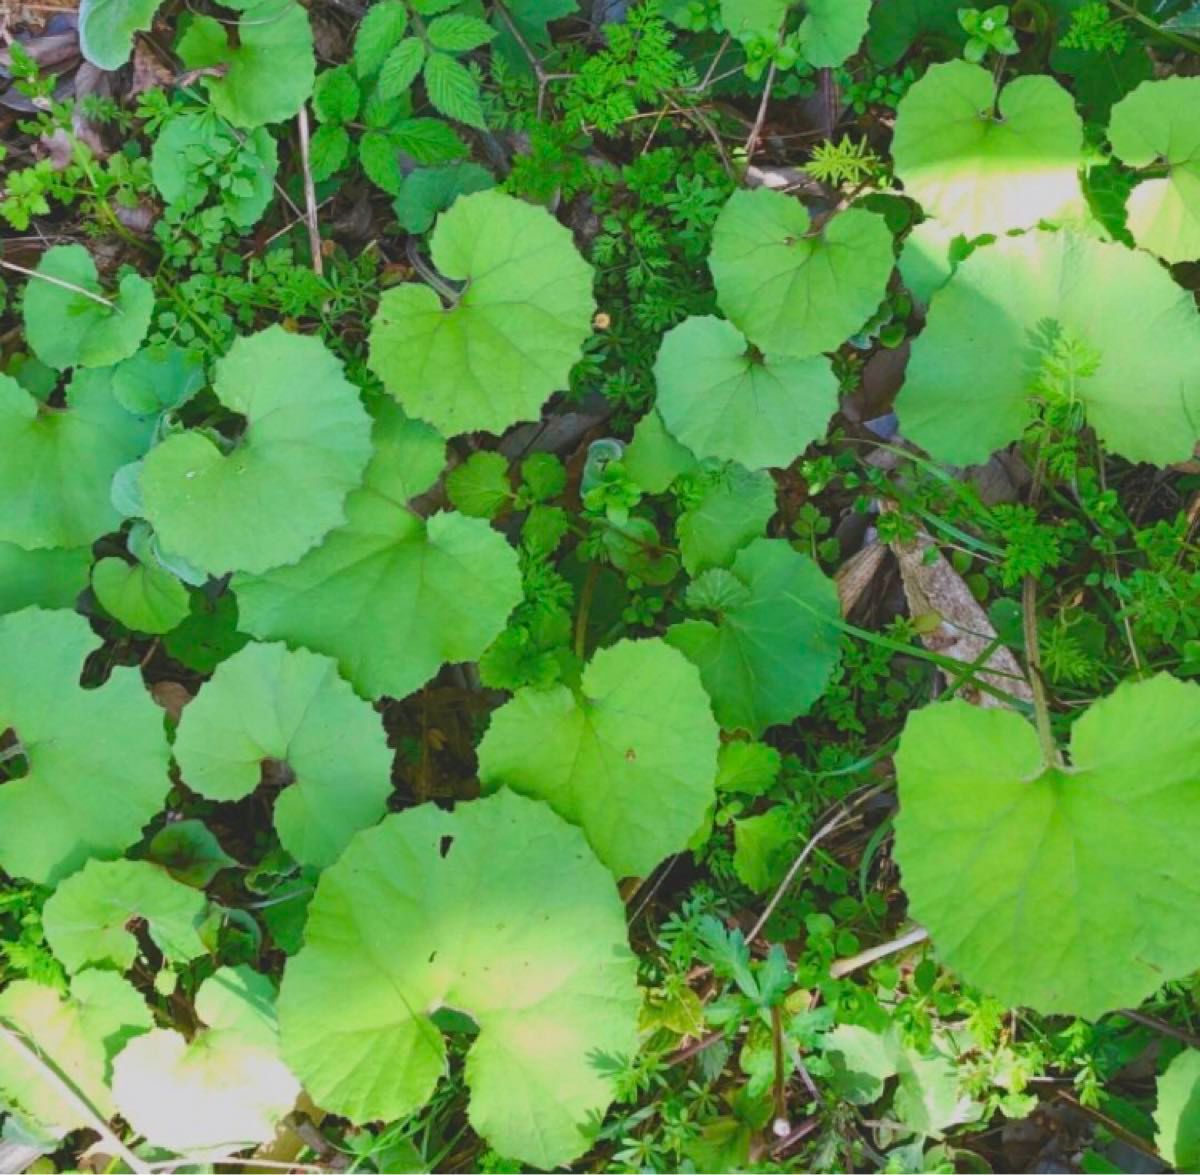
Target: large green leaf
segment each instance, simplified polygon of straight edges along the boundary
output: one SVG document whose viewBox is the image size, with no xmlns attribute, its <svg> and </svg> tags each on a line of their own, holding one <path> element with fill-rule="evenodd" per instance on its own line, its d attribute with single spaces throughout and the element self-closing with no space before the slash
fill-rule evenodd
<svg viewBox="0 0 1200 1175">
<path fill-rule="evenodd" d="M 141 829 L 160 809 L 168 788 L 168 749 L 160 711 L 146 692 L 136 669 L 115 668 L 104 686 L 84 691 L 78 683 L 85 659 L 99 644 L 83 618 L 73 613 L 29 609 L 0 618 L 0 730 L 14 730 L 28 761 L 27 773 L 0 786 L 0 866 L 11 875 L 50 885 L 78 869 L 90 856 L 114 857 L 139 838 Z"/>
<path fill-rule="evenodd" d="M 71 1083 L 104 1118 L 116 1112 L 108 1089 L 112 1058 L 129 1039 L 152 1028 L 153 1022 L 149 1008 L 131 984 L 112 972 L 88 970 L 72 978 L 69 994 L 63 998 L 52 988 L 27 980 L 12 982 L 0 992 L 0 1023 L 21 1035 L 25 1042 L 14 1041 L 8 1034 L 0 1034 L 0 1108 L 13 1112 L 25 1128 L 52 1143 L 70 1131 L 93 1125 L 81 1110 L 77 1099 L 65 1096 L 61 1082 L 53 1080 L 45 1062 L 69 1077 Z"/>
<path fill-rule="evenodd" d="M 664 336 L 655 365 L 658 410 L 668 430 L 697 456 L 736 461 L 751 469 L 788 466 L 813 442 L 821 438 L 837 404 L 838 385 L 827 360 L 822 357 L 777 360 L 752 354 L 742 333 L 731 324 L 713 317 L 689 318 Z"/>
<path fill-rule="evenodd" d="M 762 40 L 774 41 L 778 36 L 784 17 L 789 9 L 789 0 L 719 0 L 722 22 L 729 33 L 743 42 Z"/>
<path fill-rule="evenodd" d="M 1070 94 L 1048 75 L 1020 76 L 1002 90 L 996 103 L 994 79 L 988 70 L 961 60 L 932 65 L 898 104 L 892 149 L 895 171 L 909 195 L 951 230 L 968 238 L 1032 226 L 1079 210 L 1083 203 L 1078 174 L 1082 164 L 1083 128 Z"/>
<path fill-rule="evenodd" d="M 136 522 L 127 540 L 133 563 L 114 556 L 101 559 L 92 570 L 92 586 L 97 600 L 105 610 L 127 628 L 136 632 L 158 634 L 170 632 L 189 616 L 190 598 L 187 590 L 179 580 L 156 561 L 151 548 L 149 527 L 143 522 Z"/>
<path fill-rule="evenodd" d="M 768 522 L 777 510 L 775 484 L 766 470 L 749 471 L 735 463 L 716 465 L 710 462 L 705 468 L 695 471 L 687 488 L 686 506 L 676 521 L 676 531 L 684 568 L 692 575 L 705 568 L 727 566 L 738 551 L 751 540 L 762 536 Z"/>
<path fill-rule="evenodd" d="M 140 481 L 146 514 L 165 548 L 214 576 L 236 569 L 257 573 L 298 559 L 345 518 L 345 495 L 358 486 L 370 453 L 370 421 L 355 387 L 345 377 L 340 363 L 317 338 L 292 335 L 277 326 L 237 340 L 217 368 L 213 389 L 220 403 L 247 418 L 246 431 L 228 455 L 199 431 L 176 433 L 154 448 L 145 459 Z"/>
<path fill-rule="evenodd" d="M 288 784 L 274 801 L 274 821 L 283 847 L 301 864 L 324 866 L 334 862 L 355 832 L 377 822 L 384 815 L 391 788 L 391 756 L 379 716 L 339 677 L 334 660 L 302 649 L 290 651 L 282 644 L 249 644 L 224 662 L 182 714 L 174 748 L 183 781 L 198 794 L 217 801 L 240 800 L 257 788 L 265 768 Z"/>
<path fill-rule="evenodd" d="M 872 0 L 805 0 L 806 15 L 799 29 L 803 56 L 810 65 L 820 68 L 829 68 L 840 65 L 856 52 L 867 30 Z"/>
<path fill-rule="evenodd" d="M 490 728 L 479 746 L 479 773 L 486 792 L 503 786 L 547 802 L 561 817 L 582 828 L 596 854 L 618 876 L 646 876 L 667 856 L 685 848 L 714 799 L 719 732 L 697 670 L 680 654 L 658 639 L 622 642 L 597 652 L 584 672 L 577 693 L 561 685 L 545 690 L 526 687 L 492 715 Z"/>
<path fill-rule="evenodd" d="M 1136 1006 L 1163 984 L 1200 968 L 1200 926 L 1193 914 L 1200 895 L 1200 861 L 1193 849 L 1200 832 L 1200 686 L 1163 675 L 1124 686 L 1083 713 L 1072 729 L 1069 766 L 1045 766 L 1033 726 L 1013 711 L 979 709 L 959 700 L 917 711 L 909 716 L 896 757 L 901 809 L 896 821 L 896 853 L 913 917 L 926 926 L 944 963 L 1006 1004 L 1093 1018 L 1118 1007 Z"/>
<path fill-rule="evenodd" d="M 280 1057 L 273 988 L 270 980 L 246 967 L 222 967 L 200 985 L 195 998 L 195 1014 L 203 1027 L 189 1039 L 170 1029 L 157 1029 L 133 1039 L 116 1058 L 113 1067 L 112 1094 L 120 1115 L 151 1144 L 182 1154 L 204 1153 L 209 1159 L 272 1140 L 281 1119 L 291 1111 L 301 1088 Z"/>
<path fill-rule="evenodd" d="M 375 425 L 375 450 L 362 487 L 347 499 L 347 523 L 296 564 L 258 576 L 239 575 L 234 579 L 243 629 L 260 637 L 308 647 L 336 658 L 343 673 L 364 697 L 404 697 L 425 683 L 445 661 L 474 661 L 503 629 L 508 616 L 523 596 L 516 552 L 486 521 L 442 512 L 425 521 L 407 507 L 409 499 L 429 488 L 444 465 L 444 440 L 429 427 L 405 418 L 397 406 L 384 406 Z"/>
<path fill-rule="evenodd" d="M 41 361 L 56 370 L 74 366 L 105 367 L 133 355 L 147 332 L 154 305 L 153 285 L 133 272 L 122 278 L 116 298 L 105 298 L 93 259 L 84 246 L 74 244 L 54 246 L 44 253 L 36 269 L 43 278 L 30 278 L 24 293 L 23 309 L 27 343 Z M 80 289 L 107 300 L 109 304 L 81 293 Z"/>
<path fill-rule="evenodd" d="M 115 71 L 127 62 L 131 56 L 135 34 L 139 31 L 149 30 L 162 0 L 81 0 L 78 13 L 80 48 L 86 59 L 103 70 Z"/>
<path fill-rule="evenodd" d="M 713 570 L 700 577 L 688 594 L 710 577 L 721 577 L 728 591 L 721 606 L 711 595 L 704 605 L 718 614 L 715 621 L 688 619 L 669 629 L 665 638 L 697 664 L 721 726 L 727 730 L 744 729 L 755 736 L 771 725 L 788 722 L 806 712 L 823 693 L 839 660 L 838 630 L 839 604 L 835 586 L 812 560 L 794 550 L 786 541 L 757 538 L 737 554 L 730 571 Z"/>
<path fill-rule="evenodd" d="M 1117 157 L 1132 168 L 1144 168 L 1162 161 L 1168 166 L 1166 176 L 1144 180 L 1133 189 L 1126 206 L 1128 227 L 1138 244 L 1171 263 L 1200 259 L 1200 77 L 1173 77 L 1143 83 L 1114 106 L 1107 134 Z"/>
<path fill-rule="evenodd" d="M 175 880 L 164 870 L 148 861 L 92 861 L 61 883 L 44 905 L 43 922 L 47 943 L 70 973 L 91 966 L 111 966 L 123 972 L 132 967 L 141 947 L 131 927 L 135 919 L 144 922 L 148 933 L 168 964 L 184 964 L 206 952 L 197 931 L 207 911 L 204 894 Z"/>
<path fill-rule="evenodd" d="M 480 1030 L 465 1059 L 471 1125 L 500 1153 L 542 1169 L 564 1164 L 588 1149 L 588 1119 L 603 1114 L 615 1092 L 603 1060 L 632 1055 L 637 1049 L 635 960 L 627 946 L 625 915 L 611 875 L 592 854 L 582 834 L 541 804 L 506 790 L 447 812 L 429 804 L 387 818 L 379 827 L 357 834 L 339 862 L 322 874 L 309 913 L 303 949 L 287 964 L 279 1004 L 285 1058 L 317 1104 L 354 1122 L 389 1121 L 415 1111 L 430 1097 L 446 1067 L 445 1042 L 431 1015 L 449 1007 L 470 1015 Z"/>
<path fill-rule="evenodd" d="M 828 220 L 819 232 L 810 232 L 810 215 L 798 200 L 766 188 L 734 192 L 715 222 L 709 262 L 720 308 L 753 344 L 774 358 L 809 356 L 836 349 L 870 317 L 882 300 L 893 265 L 892 238 L 882 217 L 854 207 Z"/>
<path fill-rule="evenodd" d="M 1180 1172 L 1200 1170 L 1200 1051 L 1190 1048 L 1178 1054 L 1158 1080 L 1157 1101 L 1154 1117 L 1156 1128 L 1156 1144 L 1161 1155 Z"/>
<path fill-rule="evenodd" d="M 240 11 L 235 42 L 226 31 L 225 23 L 212 16 L 194 16 L 176 50 L 188 69 L 216 68 L 202 79 L 215 111 L 237 127 L 250 128 L 293 118 L 313 90 L 315 75 L 313 35 L 306 10 L 294 0 L 238 0 L 229 4 Z"/>
<path fill-rule="evenodd" d="M 28 550 L 8 542 L 0 542 L 0 614 L 18 611 L 32 605 L 48 609 L 72 608 L 77 597 L 87 585 L 91 554 L 89 547 Z"/>
<path fill-rule="evenodd" d="M 4 454 L 0 466 L 0 539 L 31 549 L 84 546 L 120 525 L 121 517 L 111 503 L 109 491 L 113 475 L 122 466 L 140 457 L 150 442 L 151 423 L 131 416 L 115 402 L 108 371 L 79 371 L 68 386 L 65 409 L 47 408 L 9 377 L 0 373 L 0 444 Z"/>
<path fill-rule="evenodd" d="M 410 282 L 383 294 L 370 333 L 370 365 L 409 414 L 428 421 L 446 435 L 482 430 L 498 433 L 518 421 L 536 419 L 549 395 L 567 387 L 569 371 L 580 356 L 594 310 L 591 269 L 575 249 L 570 233 L 545 210 L 494 190 L 462 196 L 439 218 L 431 239 L 432 259 L 443 277 L 466 284 L 448 310 L 431 287 Z"/>
<path fill-rule="evenodd" d="M 940 460 L 957 464 L 984 463 L 992 452 L 1019 438 L 1045 396 L 1049 377 L 1062 386 L 1057 395 L 1084 406 L 1088 422 L 1108 447 L 1130 460 L 1164 464 L 1189 458 L 1200 432 L 1200 318 L 1191 297 L 1148 255 L 1067 232 L 1035 233 L 1002 239 L 970 255 L 932 300 L 926 328 L 914 344 L 906 378 L 896 403 L 904 435 Z"/>
<path fill-rule="evenodd" d="M 872 6 L 867 44 L 867 49 L 872 61 L 883 69 L 896 64 L 914 42 L 921 39 L 934 40 L 955 55 L 966 40 L 966 34 L 959 23 L 957 12 L 963 5 L 961 0 L 889 0 Z"/>
</svg>

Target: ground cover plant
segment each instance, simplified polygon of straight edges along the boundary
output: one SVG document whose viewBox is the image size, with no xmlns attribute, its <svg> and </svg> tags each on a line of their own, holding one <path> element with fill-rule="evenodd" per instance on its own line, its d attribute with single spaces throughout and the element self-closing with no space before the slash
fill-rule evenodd
<svg viewBox="0 0 1200 1175">
<path fill-rule="evenodd" d="M 980 8 L 939 0 L 66 0 L 0 10 L 0 1170 L 1165 1172 L 1200 1167 L 1200 308 L 1200 10 L 1192 0 L 1029 0 Z"/>
</svg>

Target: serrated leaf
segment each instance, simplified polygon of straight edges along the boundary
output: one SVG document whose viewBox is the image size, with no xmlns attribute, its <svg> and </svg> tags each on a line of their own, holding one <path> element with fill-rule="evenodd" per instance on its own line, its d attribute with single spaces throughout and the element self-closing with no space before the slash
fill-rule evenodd
<svg viewBox="0 0 1200 1175">
<path fill-rule="evenodd" d="M 310 166 L 314 180 L 319 183 L 330 178 L 346 164 L 350 157 L 352 149 L 352 140 L 344 127 L 328 125 L 319 126 L 314 132 L 310 141 Z"/>
<path fill-rule="evenodd" d="M 340 679 L 334 660 L 302 649 L 291 651 L 281 644 L 249 644 L 217 667 L 214 675 L 182 714 L 173 749 L 185 784 L 207 799 L 227 802 L 241 799 L 253 792 L 267 769 L 286 784 L 274 801 L 274 822 L 284 849 L 301 864 L 324 866 L 335 861 L 354 833 L 377 822 L 384 815 L 391 790 L 391 756 L 379 717 Z"/>
<path fill-rule="evenodd" d="M 737 819 L 734 823 L 734 844 L 733 869 L 739 880 L 755 893 L 764 893 L 778 883 L 795 855 L 797 837 L 793 819 L 787 808 L 778 806 L 758 815 Z"/>
<path fill-rule="evenodd" d="M 883 297 L 893 265 L 892 240 L 883 218 L 855 207 L 830 219 L 819 232 L 811 235 L 809 213 L 799 201 L 766 188 L 734 192 L 716 220 L 709 262 L 720 308 L 751 342 L 771 356 L 800 358 L 836 349 L 874 313 Z"/>
<path fill-rule="evenodd" d="M 898 103 L 892 149 L 895 171 L 908 194 L 948 228 L 969 238 L 1034 226 L 1040 221 L 1064 217 L 1080 209 L 1082 198 L 1078 174 L 1082 165 L 1083 127 L 1070 94 L 1050 76 L 1026 75 L 1016 79 L 996 94 L 991 71 L 960 60 L 931 66 Z"/>
<path fill-rule="evenodd" d="M 442 275 L 468 284 L 449 311 L 430 287 L 410 282 L 385 292 L 371 327 L 369 365 L 408 413 L 427 420 L 447 436 L 478 429 L 498 433 L 517 421 L 536 418 L 549 395 L 567 385 L 570 368 L 581 354 L 593 315 L 592 270 L 576 251 L 569 232 L 545 211 L 497 191 L 484 191 L 461 197 L 439 218 L 431 239 L 433 261 Z"/>
<path fill-rule="evenodd" d="M 1007 1005 L 1092 1018 L 1119 1007 L 1136 1006 L 1165 982 L 1191 974 L 1200 964 L 1200 931 L 1191 915 L 1200 886 L 1200 864 L 1190 849 L 1200 828 L 1200 686 L 1163 675 L 1123 686 L 1088 709 L 1072 728 L 1069 767 L 1045 766 L 1033 726 L 1014 711 L 975 708 L 958 700 L 916 711 L 908 719 L 896 757 L 901 806 L 896 821 L 896 851 L 912 916 L 928 928 L 939 955 L 951 968 Z"/>
<path fill-rule="evenodd" d="M 358 114 L 361 100 L 361 95 L 354 73 L 349 65 L 343 65 L 325 71 L 317 77 L 314 87 L 312 101 L 315 116 L 322 122 L 340 125 L 350 121 Z"/>
<path fill-rule="evenodd" d="M 248 427 L 232 451 L 226 455 L 206 436 L 196 431 L 172 434 L 146 456 L 141 477 L 146 516 L 165 547 L 214 576 L 238 569 L 257 573 L 298 559 L 344 519 L 345 496 L 358 485 L 370 453 L 370 420 L 353 385 L 346 380 L 340 363 L 317 338 L 292 335 L 277 326 L 239 339 L 217 366 L 213 390 L 220 403 L 246 417 Z"/>
<path fill-rule="evenodd" d="M 379 75 L 378 88 L 379 97 L 386 101 L 393 100 L 406 92 L 418 75 L 426 57 L 425 43 L 418 37 L 407 37 L 399 42 L 386 58 Z"/>
<path fill-rule="evenodd" d="M 1032 383 L 1045 363 L 1054 359 L 1055 346 L 1070 345 L 1083 352 L 1070 392 L 1105 445 L 1130 460 L 1166 464 L 1187 459 L 1200 435 L 1200 319 L 1193 301 L 1150 256 L 1067 232 L 1005 237 L 969 256 L 932 300 L 926 327 L 914 344 L 905 382 L 895 402 L 904 435 L 941 461 L 962 465 L 985 462 L 994 451 L 1019 438 L 1037 410 L 1039 393 Z M 1169 348 L 1155 341 L 1170 338 Z"/>
<path fill-rule="evenodd" d="M 9 542 L 0 542 L 0 614 L 14 612 L 33 606 L 49 609 L 72 609 L 76 599 L 87 585 L 92 555 L 89 547 L 28 550 Z"/>
<path fill-rule="evenodd" d="M 312 903 L 302 951 L 287 963 L 279 1003 L 285 1058 L 318 1105 L 358 1123 L 406 1116 L 429 1099 L 445 1069 L 445 1042 L 430 1016 L 440 1008 L 455 1008 L 470 1016 L 480 1028 L 465 1061 L 470 1123 L 498 1152 L 544 1170 L 574 1159 L 590 1145 L 587 1122 L 605 1111 L 615 1092 L 597 1057 L 633 1056 L 639 1000 L 622 907 L 611 876 L 591 853 L 582 835 L 543 805 L 505 791 L 446 812 L 430 803 L 388 818 L 377 828 L 358 834 L 339 862 L 323 873 Z"/>
<path fill-rule="evenodd" d="M 109 307 L 69 287 L 77 287 L 104 298 L 93 258 L 82 245 L 57 245 L 43 253 L 36 270 L 50 280 L 29 279 L 25 289 L 23 304 L 25 331 L 29 346 L 42 362 L 56 369 L 71 367 L 106 367 L 132 355 L 147 333 L 154 304 L 154 292 L 150 283 L 135 273 L 122 277 L 117 295 Z"/>
<path fill-rule="evenodd" d="M 1180 1172 L 1200 1168 L 1200 1050 L 1186 1049 L 1174 1058 L 1157 1082 L 1157 1103 L 1154 1115 L 1156 1130 L 1155 1142 L 1160 1154 Z"/>
<path fill-rule="evenodd" d="M 408 14 L 405 5 L 397 0 L 381 0 L 368 8 L 356 33 L 353 52 L 355 70 L 360 79 L 368 78 L 379 70 L 394 47 L 404 35 L 408 26 Z"/>
<path fill-rule="evenodd" d="M 489 43 L 498 33 L 483 20 L 463 13 L 449 13 L 432 19 L 427 28 L 428 39 L 434 48 L 450 52 L 465 52 Z"/>
<path fill-rule="evenodd" d="M 449 162 L 464 157 L 468 152 L 468 147 L 449 125 L 439 119 L 427 118 L 412 118 L 397 121 L 391 125 L 390 132 L 396 148 L 411 157 L 416 164 L 427 165 Z"/>
<path fill-rule="evenodd" d="M 789 722 L 806 712 L 823 693 L 840 658 L 837 622 L 840 612 L 836 588 L 815 563 L 782 540 L 756 539 L 738 553 L 730 570 L 749 590 L 750 598 L 722 613 L 715 622 L 688 619 L 669 628 L 665 639 L 686 654 L 699 668 L 721 726 L 728 730 L 742 729 L 756 736 L 771 725 Z"/>
<path fill-rule="evenodd" d="M 486 125 L 480 98 L 479 83 L 467 68 L 447 53 L 430 52 L 425 63 L 423 77 L 427 94 L 432 105 L 443 115 L 479 129 L 484 129 Z"/>
<path fill-rule="evenodd" d="M 618 876 L 646 877 L 667 856 L 684 848 L 714 799 L 718 730 L 697 671 L 687 660 L 660 640 L 623 641 L 597 652 L 584 672 L 577 694 L 561 685 L 548 690 L 524 688 L 496 712 L 479 747 L 479 774 L 485 792 L 504 787 L 547 802 L 561 817 L 582 828 L 597 856 Z"/>
<path fill-rule="evenodd" d="M 190 599 L 187 589 L 173 575 L 159 567 L 135 561 L 130 563 L 118 557 L 109 557 L 99 561 L 92 570 L 92 587 L 98 601 L 105 611 L 131 631 L 159 635 L 170 632 L 189 615 Z"/>
<path fill-rule="evenodd" d="M 666 428 L 696 456 L 737 461 L 749 469 L 789 466 L 809 445 L 823 436 L 829 419 L 837 408 L 838 384 L 827 360 L 822 357 L 777 360 L 752 353 L 743 334 L 731 324 L 714 317 L 689 318 L 665 335 L 653 369 L 658 389 L 657 406 Z"/>
<path fill-rule="evenodd" d="M 735 553 L 753 539 L 761 536 L 767 523 L 776 511 L 775 485 L 769 473 L 762 471 L 750 472 L 735 463 L 700 474 L 703 488 L 675 522 L 684 567 L 693 575 L 706 568 L 728 565 Z"/>
<path fill-rule="evenodd" d="M 0 1105 L 47 1138 L 55 1141 L 72 1130 L 92 1127 L 91 1117 L 82 1111 L 78 1098 L 65 1096 L 62 1083 L 51 1078 L 52 1071 L 68 1074 L 72 1085 L 105 1118 L 116 1112 L 108 1089 L 112 1058 L 130 1039 L 153 1028 L 151 1012 L 135 989 L 119 975 L 91 969 L 73 977 L 67 996 L 29 980 L 12 981 L 0 993 L 0 1022 L 20 1033 L 26 1044 L 16 1043 L 6 1034 L 0 1035 Z M 55 1069 L 47 1069 L 47 1059 Z"/>
<path fill-rule="evenodd" d="M 80 50 L 87 60 L 102 70 L 115 71 L 127 62 L 131 56 L 136 32 L 150 30 L 161 0 L 81 0 L 78 15 Z"/>
<path fill-rule="evenodd" d="M 512 499 L 513 494 L 509 479 L 508 461 L 502 454 L 492 451 L 479 451 L 471 454 L 465 462 L 451 470 L 446 479 L 446 492 L 452 504 L 465 515 L 490 519 L 496 517 Z"/>
<path fill-rule="evenodd" d="M 856 52 L 867 30 L 872 0 L 805 0 L 806 15 L 799 28 L 802 55 L 809 64 L 818 68 L 829 68 L 840 65 Z"/>
<path fill-rule="evenodd" d="M 1108 133 L 1115 155 L 1131 168 L 1144 168 L 1161 160 L 1167 164 L 1166 176 L 1143 180 L 1131 192 L 1126 206 L 1128 227 L 1137 243 L 1172 264 L 1200 258 L 1200 77 L 1175 77 L 1145 82 L 1113 107 Z"/>
<path fill-rule="evenodd" d="M 359 141 L 359 160 L 366 175 L 375 185 L 391 195 L 396 195 L 399 191 L 404 178 L 399 159 L 399 147 L 387 131 L 367 131 Z"/>
<path fill-rule="evenodd" d="M 726 791 L 755 796 L 764 794 L 774 785 L 782 766 L 782 758 L 778 750 L 762 742 L 748 742 L 739 740 L 723 744 L 720 750 L 716 786 L 718 791 Z"/>
<path fill-rule="evenodd" d="M 296 115 L 313 90 L 316 66 L 312 31 L 306 10 L 295 0 L 241 0 L 233 6 L 241 13 L 234 42 L 220 22 L 210 16 L 196 16 L 177 46 L 178 55 L 190 70 L 218 66 L 226 67 L 219 75 L 201 78 L 215 111 L 239 128 L 249 128 L 283 121 Z"/>
<path fill-rule="evenodd" d="M 246 967 L 222 967 L 200 985 L 195 998 L 196 1015 L 203 1027 L 189 1039 L 169 1029 L 157 1029 L 133 1039 L 116 1058 L 113 1067 L 113 1099 L 121 1116 L 152 1145 L 181 1154 L 203 1153 L 208 1159 L 272 1140 L 282 1118 L 290 1112 L 300 1092 L 300 1085 L 280 1058 L 274 991 L 270 980 Z"/>
<path fill-rule="evenodd" d="M 130 925 L 133 918 L 144 921 L 148 933 L 168 964 L 183 965 L 207 952 L 197 932 L 204 919 L 207 905 L 204 894 L 171 878 L 162 868 L 145 861 L 89 861 L 82 870 L 61 882 L 44 906 L 42 921 L 48 945 L 70 973 L 92 966 L 110 966 L 123 973 L 132 967 L 141 947 Z"/>
<path fill-rule="evenodd" d="M 0 867 L 13 876 L 51 885 L 76 870 L 90 857 L 113 857 L 133 843 L 161 806 L 168 788 L 168 750 L 161 714 L 144 689 L 137 669 L 115 668 L 104 686 L 85 691 L 77 685 L 85 658 L 100 644 L 83 618 L 73 613 L 29 609 L 0 618 L 0 729 L 14 729 L 28 761 L 28 773 L 0 786 Z"/>
<path fill-rule="evenodd" d="M 444 440 L 430 428 L 408 419 L 390 403 L 382 410 L 374 428 L 375 452 L 362 485 L 347 501 L 347 523 L 296 564 L 261 576 L 239 575 L 233 581 L 245 629 L 259 637 L 304 646 L 336 658 L 344 675 L 364 697 L 404 697 L 425 683 L 444 662 L 475 660 L 503 629 L 509 614 L 523 597 L 516 551 L 484 521 L 442 512 L 425 521 L 411 512 L 406 503 L 434 483 L 444 463 Z"/>
</svg>

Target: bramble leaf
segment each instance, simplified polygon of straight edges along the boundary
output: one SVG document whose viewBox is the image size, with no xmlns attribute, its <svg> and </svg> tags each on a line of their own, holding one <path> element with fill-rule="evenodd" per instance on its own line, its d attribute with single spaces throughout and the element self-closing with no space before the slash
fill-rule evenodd
<svg viewBox="0 0 1200 1175">
<path fill-rule="evenodd" d="M 283 848 L 301 864 L 324 866 L 334 862 L 355 832 L 377 822 L 384 815 L 391 788 L 391 756 L 378 715 L 339 677 L 334 660 L 302 649 L 289 652 L 284 645 L 251 643 L 223 662 L 182 715 L 173 750 L 184 782 L 196 793 L 214 801 L 236 801 L 252 793 L 265 773 L 285 785 L 274 801 L 274 821 Z"/>
<path fill-rule="evenodd" d="M 292 335 L 276 325 L 249 337 L 239 338 L 218 365 L 212 391 L 224 406 L 247 417 L 246 431 L 227 456 L 210 438 L 196 431 L 173 434 L 146 456 L 140 480 L 146 514 L 165 548 L 214 576 L 233 570 L 260 572 L 298 559 L 345 518 L 345 496 L 358 485 L 370 453 L 370 420 L 353 385 L 346 380 L 340 363 L 317 338 Z"/>
<path fill-rule="evenodd" d="M 1200 686 L 1163 675 L 1123 685 L 1079 717 L 1072 730 L 1069 766 L 1045 766 L 1033 726 L 1013 711 L 976 708 L 958 699 L 911 713 L 896 756 L 901 808 L 896 820 L 896 853 L 913 917 L 926 926 L 944 963 L 1007 1005 L 1094 1018 L 1113 1009 L 1137 1005 L 1166 982 L 1186 976 L 1200 966 L 1200 929 L 1191 914 L 1200 895 L 1200 864 L 1191 849 L 1200 830 Z"/>
<path fill-rule="evenodd" d="M 646 877 L 666 857 L 685 848 L 714 799 L 719 732 L 697 671 L 684 657 L 660 640 L 624 640 L 597 652 L 585 670 L 577 693 L 564 686 L 522 689 L 495 713 L 478 750 L 480 780 L 486 792 L 503 786 L 548 803 L 561 817 L 582 828 L 595 853 L 618 876 Z"/>
<path fill-rule="evenodd" d="M 1188 459 L 1200 434 L 1200 319 L 1193 301 L 1151 257 L 1116 244 L 1106 244 L 1068 232 L 1038 233 L 1002 238 L 969 256 L 932 300 L 925 331 L 917 338 L 896 405 L 904 435 L 939 460 L 961 465 L 986 462 L 991 453 L 1020 437 L 1041 403 L 1053 401 L 1082 405 L 1090 424 L 1108 448 L 1130 460 L 1163 464 Z M 1170 338 L 1170 347 L 1155 341 Z"/>
<path fill-rule="evenodd" d="M 441 512 L 424 521 L 407 507 L 408 500 L 431 487 L 445 462 L 444 441 L 431 427 L 406 419 L 397 407 L 387 403 L 374 426 L 375 451 L 361 488 L 347 498 L 347 522 L 296 564 L 256 576 L 238 575 L 234 580 L 243 629 L 261 638 L 306 647 L 336 658 L 344 676 L 366 697 L 404 697 L 425 683 L 444 662 L 474 661 L 503 629 L 510 612 L 523 599 L 516 551 L 485 521 Z"/>
<path fill-rule="evenodd" d="M 432 288 L 411 282 L 385 292 L 371 328 L 369 364 L 408 413 L 429 421 L 446 435 L 478 430 L 499 433 L 515 422 L 536 418 L 548 396 L 567 385 L 570 368 L 581 354 L 594 310 L 591 269 L 577 252 L 568 231 L 543 210 L 494 190 L 462 196 L 439 218 L 431 238 L 433 261 L 444 277 L 467 284 L 448 310 Z"/>
<path fill-rule="evenodd" d="M 91 857 L 115 857 L 137 840 L 144 825 L 159 811 L 168 789 L 168 749 L 160 711 L 145 690 L 137 669 L 115 668 L 104 686 L 85 691 L 78 684 L 84 661 L 100 642 L 79 614 L 29 609 L 0 618 L 0 731 L 13 729 L 28 761 L 28 773 L 0 786 L 0 866 L 11 875 L 50 885 L 75 871 Z"/>
<path fill-rule="evenodd" d="M 892 238 L 882 217 L 854 207 L 828 220 L 818 232 L 810 232 L 810 216 L 800 201 L 766 188 L 736 191 L 719 214 L 714 227 L 709 262 L 720 308 L 753 344 L 774 358 L 801 358 L 836 349 L 870 317 L 882 300 L 893 265 Z"/>
<path fill-rule="evenodd" d="M 589 1146 L 588 1120 L 606 1110 L 615 1090 L 599 1059 L 633 1055 L 637 1048 L 638 998 L 635 961 L 627 945 L 625 915 L 611 876 L 592 854 L 582 834 L 542 805 L 506 790 L 447 812 L 431 804 L 406 811 L 355 837 L 340 860 L 322 875 L 310 908 L 303 949 L 287 963 L 279 1003 L 284 1056 L 317 1104 L 356 1123 L 394 1119 L 415 1111 L 431 1096 L 447 1065 L 444 1039 L 430 1016 L 448 1007 L 469 1015 L 480 1028 L 465 1063 L 470 1125 L 501 1153 L 544 1170 L 572 1160 Z"/>
</svg>

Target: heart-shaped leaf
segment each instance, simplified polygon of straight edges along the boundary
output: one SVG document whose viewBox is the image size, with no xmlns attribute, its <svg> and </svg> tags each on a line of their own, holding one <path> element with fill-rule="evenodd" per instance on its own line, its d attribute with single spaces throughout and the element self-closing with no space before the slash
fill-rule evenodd
<svg viewBox="0 0 1200 1175">
<path fill-rule="evenodd" d="M 115 71 L 125 64 L 131 56 L 135 33 L 149 30 L 162 0 L 81 0 L 78 13 L 80 48 L 85 58 L 102 70 Z"/>
<path fill-rule="evenodd" d="M 61 549 L 55 548 L 27 550 L 12 543 L 0 542 L 0 614 L 17 611 L 33 606 L 49 609 L 72 609 L 76 599 L 87 585 L 92 551 L 87 547 Z"/>
</svg>

